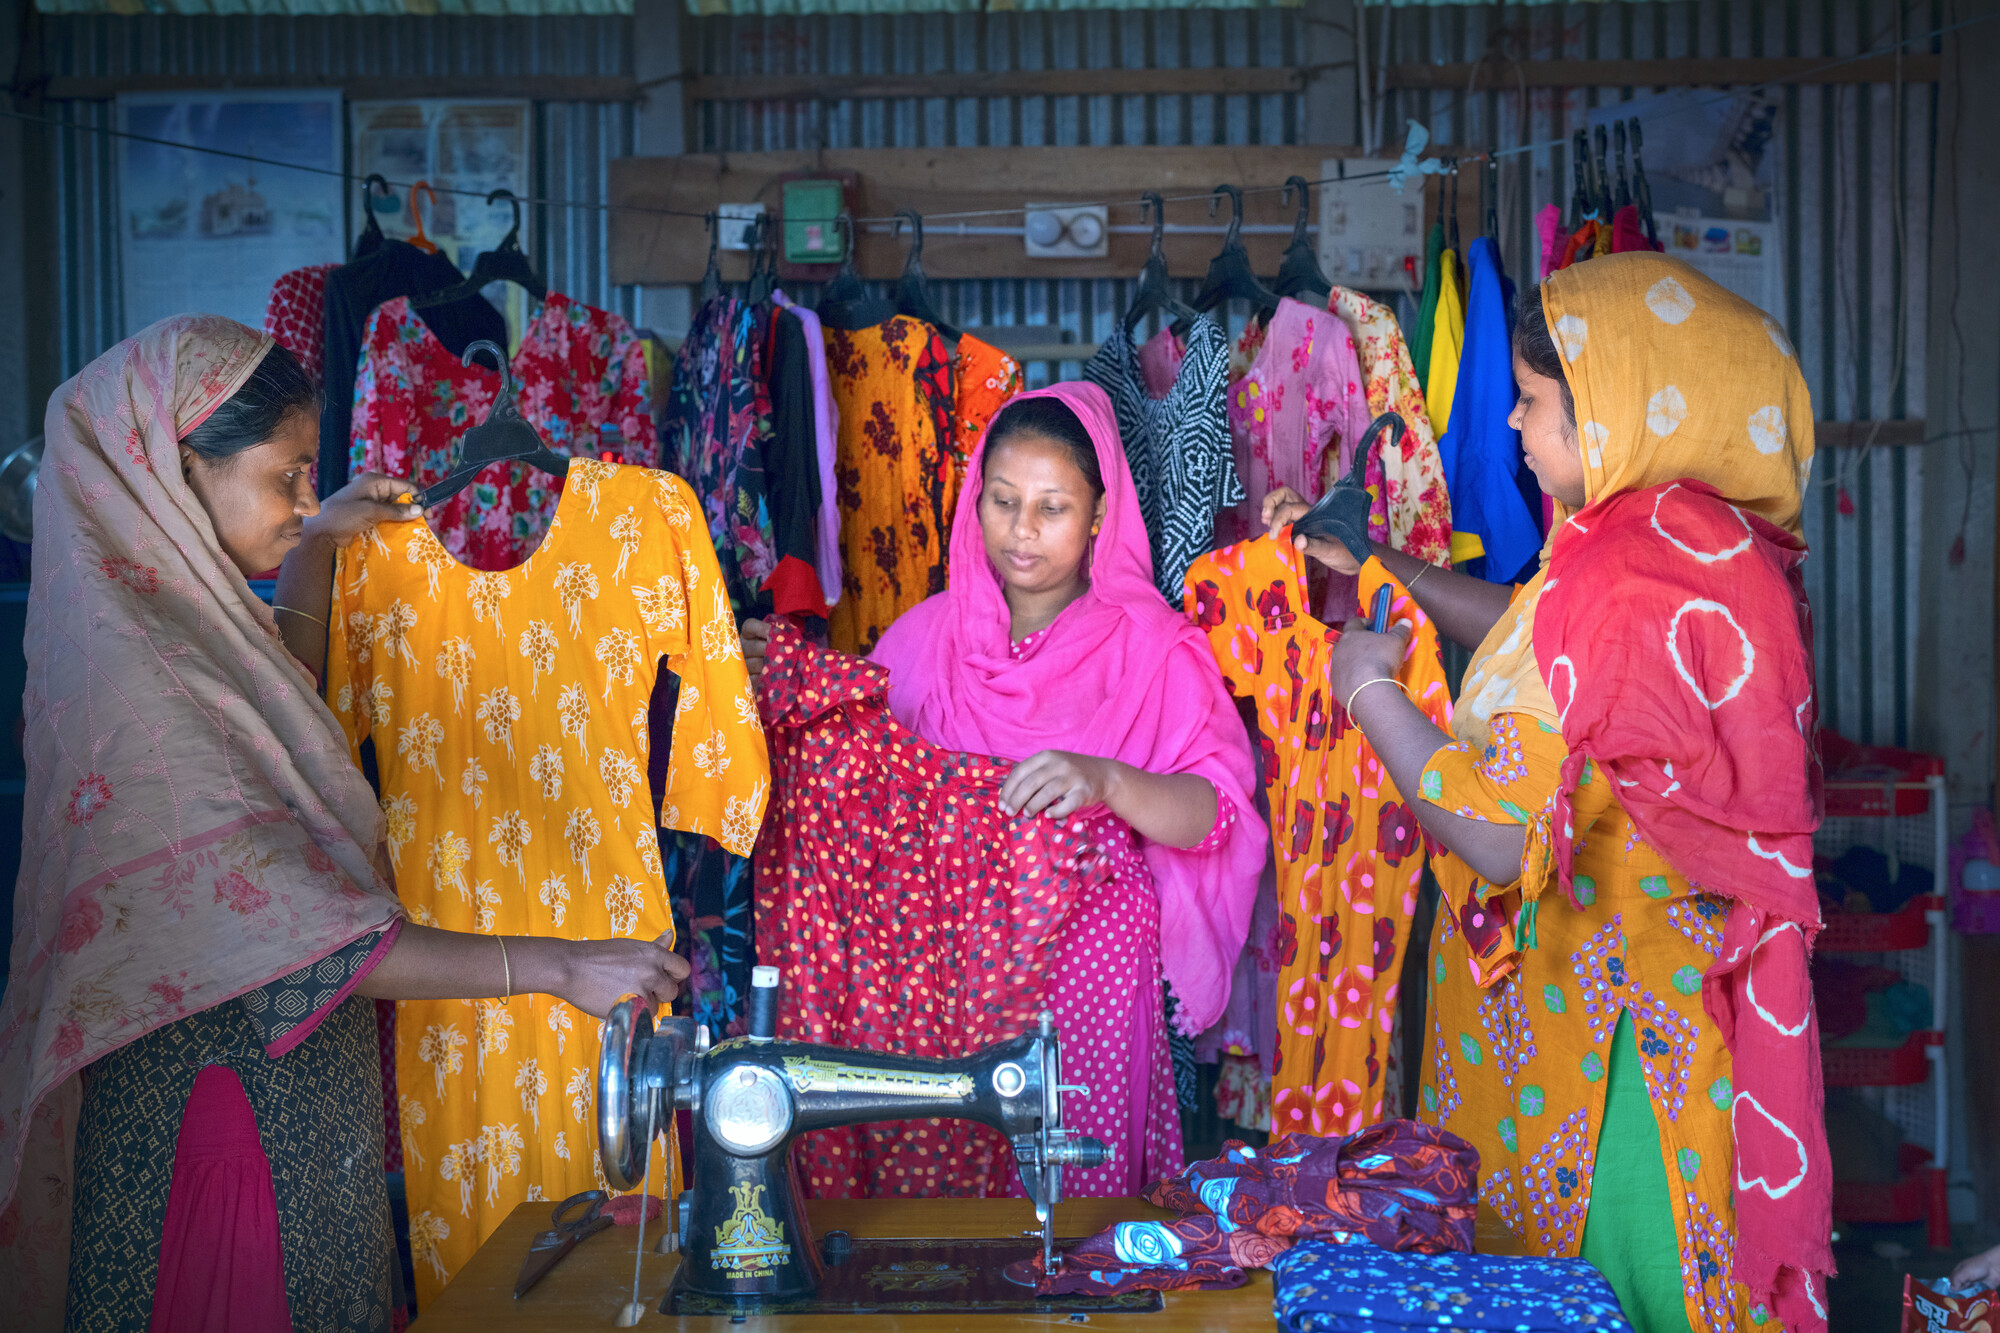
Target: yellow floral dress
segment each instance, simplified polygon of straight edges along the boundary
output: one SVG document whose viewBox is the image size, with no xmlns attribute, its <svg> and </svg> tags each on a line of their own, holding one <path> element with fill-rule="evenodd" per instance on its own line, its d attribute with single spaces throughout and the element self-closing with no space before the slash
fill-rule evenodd
<svg viewBox="0 0 2000 1333">
<path fill-rule="evenodd" d="M 664 472 L 574 459 L 549 534 L 522 566 L 480 573 L 454 560 L 422 521 L 384 525 L 343 552 L 337 567 L 326 692 L 356 751 L 372 736 L 398 892 L 413 922 L 459 931 L 569 938 L 653 938 L 672 932 L 648 785 L 648 706 L 662 658 L 681 681 L 660 825 L 709 835 L 740 856 L 751 852 L 769 789 L 767 752 L 726 592 L 699 505 L 686 483 Z M 418 1298 L 428 1302 L 517 1204 L 603 1186 L 594 1133 L 595 1019 L 540 993 L 504 999 L 402 1002 L 397 1017 L 397 1072 Z"/>
<path fill-rule="evenodd" d="M 1652 1333 L 1688 1329 L 1701 1333 L 1776 1333 L 1778 1322 L 1731 1280 L 1735 1218 L 1732 1190 L 1732 1058 L 1702 1001 L 1702 980 L 1718 957 L 1732 902 L 1691 888 L 1639 834 L 1605 779 L 1587 763 L 1573 799 L 1576 907 L 1564 898 L 1548 871 L 1547 818 L 1568 752 L 1545 691 L 1521 689 L 1511 660 L 1529 652 L 1540 577 L 1522 589 L 1472 663 L 1453 720 L 1454 741 L 1431 756 L 1420 781 L 1422 798 L 1463 818 L 1529 827 L 1525 875 L 1511 885 L 1488 885 L 1453 855 L 1432 861 L 1444 897 L 1434 930 L 1420 1118 L 1471 1141 L 1481 1152 L 1481 1202 L 1500 1215 L 1534 1255 L 1587 1258 L 1603 1270 L 1636 1328 Z"/>
</svg>

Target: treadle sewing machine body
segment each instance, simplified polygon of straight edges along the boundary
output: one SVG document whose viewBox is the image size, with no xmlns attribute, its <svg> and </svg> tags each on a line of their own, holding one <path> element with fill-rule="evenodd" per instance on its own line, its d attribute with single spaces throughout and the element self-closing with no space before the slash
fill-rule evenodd
<svg viewBox="0 0 2000 1333">
<path fill-rule="evenodd" d="M 1060 1097 L 1062 1087 L 1056 1034 L 1046 1013 L 1038 1029 L 957 1060 L 934 1060 L 771 1039 L 776 1013 L 775 968 L 752 991 L 750 1035 L 708 1046 L 706 1030 L 687 1018 L 652 1019 L 651 1007 L 635 997 L 621 1003 L 606 1021 L 599 1073 L 600 1149 L 607 1177 L 622 1189 L 642 1182 L 652 1135 L 670 1125 L 673 1110 L 689 1110 L 692 1122 L 691 1178 L 680 1208 L 681 1261 L 661 1313 L 798 1309 L 821 1294 L 828 1259 L 811 1232 L 790 1157 L 793 1141 L 807 1131 L 861 1123 L 936 1117 L 976 1120 L 1008 1136 L 1040 1227 L 1044 1265 L 1054 1267 L 1053 1220 L 1064 1165 L 1097 1166 L 1111 1159 L 1104 1143 L 1070 1135 L 1061 1128 Z M 846 1238 L 836 1231 L 827 1240 L 836 1247 Z"/>
</svg>

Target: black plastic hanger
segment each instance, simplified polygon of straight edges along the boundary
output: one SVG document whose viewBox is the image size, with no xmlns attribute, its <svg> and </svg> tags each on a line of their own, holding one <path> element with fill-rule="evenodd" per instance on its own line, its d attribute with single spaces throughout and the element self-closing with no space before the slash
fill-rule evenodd
<svg viewBox="0 0 2000 1333">
<path fill-rule="evenodd" d="M 1483 235 L 1497 243 L 1499 238 L 1497 215 L 1497 198 L 1499 190 L 1498 158 L 1489 152 L 1482 163 L 1482 181 L 1485 207 Z"/>
<path fill-rule="evenodd" d="M 948 341 L 955 344 L 961 335 L 959 331 L 937 314 L 929 292 L 921 258 L 924 243 L 923 218 L 916 210 L 904 209 L 896 213 L 895 234 L 900 235 L 904 220 L 908 220 L 913 230 L 913 238 L 903 272 L 896 286 L 894 295 L 898 313 L 921 320 L 935 328 Z"/>
<path fill-rule="evenodd" d="M 478 256 L 471 274 L 463 283 L 411 300 L 412 308 L 420 310 L 433 308 L 477 296 L 485 286 L 496 281 L 507 281 L 524 288 L 534 300 L 541 301 L 547 297 L 547 286 L 519 246 L 520 202 L 510 191 L 497 188 L 486 197 L 489 205 L 504 199 L 512 209 L 513 224 L 496 249 L 483 252 Z"/>
<path fill-rule="evenodd" d="M 1163 247 L 1164 225 L 1164 204 L 1160 192 L 1148 191 L 1141 195 L 1142 221 L 1150 217 L 1153 229 L 1150 252 L 1123 320 L 1124 329 L 1130 335 L 1145 316 L 1155 310 L 1163 311 L 1174 322 L 1191 322 L 1198 313 L 1180 300 L 1173 291 Z"/>
<path fill-rule="evenodd" d="M 1293 535 L 1316 539 L 1338 540 L 1363 564 L 1373 555 L 1367 528 L 1371 500 L 1364 477 L 1378 437 L 1386 430 L 1394 429 L 1390 445 L 1398 448 L 1407 426 L 1399 414 L 1388 412 L 1375 417 L 1357 445 L 1348 473 L 1293 523 Z"/>
<path fill-rule="evenodd" d="M 1451 162 L 1451 196 L 1448 214 L 1448 248 L 1457 255 L 1462 255 L 1459 231 L 1459 203 L 1458 198 L 1459 164 L 1455 157 Z"/>
<path fill-rule="evenodd" d="M 1291 241 L 1284 255 L 1274 289 L 1280 297 L 1296 297 L 1301 293 L 1313 293 L 1323 298 L 1332 296 L 1332 285 L 1320 268 L 1315 247 L 1309 239 L 1308 230 L 1312 188 L 1303 176 L 1293 175 L 1285 183 L 1284 201 L 1288 203 L 1295 188 L 1299 195 L 1298 212 Z"/>
<path fill-rule="evenodd" d="M 1616 182 L 1617 186 L 1615 201 L 1617 208 L 1622 209 L 1634 202 L 1628 181 L 1627 162 L 1627 127 L 1625 121 L 1615 121 L 1613 127 L 1617 172 Z"/>
<path fill-rule="evenodd" d="M 1643 141 L 1641 125 L 1638 118 L 1634 117 L 1629 121 L 1632 159 L 1634 199 L 1640 213 L 1642 222 L 1649 241 L 1656 248 L 1659 244 L 1652 204 L 1650 185 L 1645 173 L 1641 156 Z"/>
<path fill-rule="evenodd" d="M 845 331 L 854 331 L 881 325 L 897 314 L 894 302 L 870 296 L 859 276 L 856 264 L 858 237 L 850 214 L 841 213 L 836 220 L 836 225 L 846 232 L 847 245 L 839 272 L 825 290 L 816 312 L 823 325 Z"/>
<path fill-rule="evenodd" d="M 1233 212 L 1221 250 L 1211 263 L 1201 291 L 1194 304 L 1197 310 L 1210 311 L 1232 299 L 1248 299 L 1260 312 L 1275 308 L 1280 298 L 1261 283 L 1252 270 L 1249 257 L 1240 240 L 1242 209 L 1242 191 L 1237 185 L 1218 185 L 1212 192 L 1210 213 L 1213 217 L 1222 195 L 1227 194 L 1231 201 Z"/>
<path fill-rule="evenodd" d="M 768 212 L 757 216 L 752 233 L 752 246 L 754 253 L 751 275 L 747 287 L 747 298 L 753 306 L 768 300 L 776 286 L 776 259 L 772 239 L 773 229 Z"/>
<path fill-rule="evenodd" d="M 1598 218 L 1597 205 L 1597 191 L 1592 177 L 1588 129 L 1580 129 L 1574 134 L 1573 153 L 1578 200 L 1580 205 L 1579 229 L 1583 222 Z"/>
<path fill-rule="evenodd" d="M 1597 181 L 1597 203 L 1602 221 L 1608 226 L 1612 221 L 1615 210 L 1612 197 L 1608 155 L 1609 133 L 1605 126 L 1600 125 L 1595 128 L 1596 157 L 1595 162 Z"/>
<path fill-rule="evenodd" d="M 463 490 L 485 467 L 498 462 L 523 462 L 556 476 L 566 476 L 571 459 L 551 451 L 535 429 L 520 413 L 516 400 L 509 361 L 504 350 L 490 340 L 472 342 L 463 355 L 461 364 L 469 366 L 481 350 L 492 353 L 502 375 L 502 385 L 485 420 L 468 430 L 459 443 L 456 469 L 420 494 L 419 503 L 426 508 L 438 506 Z"/>
<path fill-rule="evenodd" d="M 353 250 L 352 259 L 358 259 L 379 249 L 386 239 L 381 229 L 373 204 L 375 188 L 380 186 L 380 197 L 389 198 L 391 191 L 386 178 L 379 173 L 371 173 L 365 178 L 363 186 L 364 202 L 364 225 Z"/>
<path fill-rule="evenodd" d="M 719 215 L 713 211 L 704 215 L 704 223 L 708 236 L 707 260 L 700 288 L 701 299 L 704 303 L 718 295 L 721 288 L 718 251 L 719 241 Z"/>
</svg>

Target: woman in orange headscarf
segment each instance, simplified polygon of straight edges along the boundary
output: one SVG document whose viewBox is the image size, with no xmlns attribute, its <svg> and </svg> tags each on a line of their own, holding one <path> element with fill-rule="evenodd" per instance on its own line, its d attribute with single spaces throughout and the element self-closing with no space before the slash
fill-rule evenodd
<svg viewBox="0 0 2000 1333">
<path fill-rule="evenodd" d="M 1472 1141 L 1482 1152 L 1482 1196 L 1536 1253 L 1592 1259 L 1641 1330 L 1824 1329 L 1830 1194 L 1816 1028 L 1805 961 L 1820 924 L 1810 869 L 1818 796 L 1809 622 L 1801 580 L 1800 499 L 1812 450 L 1810 401 L 1786 336 L 1763 314 L 1676 260 L 1635 252 L 1562 271 L 1525 296 L 1513 337 L 1522 449 L 1559 514 L 1539 574 L 1518 590 L 1485 584 L 1377 547 L 1377 555 L 1444 631 L 1475 651 L 1449 735 L 1432 726 L 1394 687 L 1403 642 L 1351 625 L 1332 655 L 1333 684 L 1446 855 L 1434 862 L 1446 899 L 1434 941 L 1422 1115 Z M 1296 516 L 1289 496 L 1268 504 L 1274 526 Z M 1352 559 L 1315 543 L 1311 552 L 1338 568 Z"/>
</svg>

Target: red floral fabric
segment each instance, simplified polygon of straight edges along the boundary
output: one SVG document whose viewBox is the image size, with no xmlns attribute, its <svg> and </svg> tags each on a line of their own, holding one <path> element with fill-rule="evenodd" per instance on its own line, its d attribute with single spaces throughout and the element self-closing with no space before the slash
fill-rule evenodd
<svg viewBox="0 0 2000 1333">
<path fill-rule="evenodd" d="M 528 327 L 511 362 L 520 410 L 554 452 L 650 466 L 655 460 L 643 346 L 625 319 L 552 292 Z M 501 382 L 489 359 L 465 366 L 442 345 L 403 297 L 381 304 L 370 316 L 363 337 L 363 363 L 356 385 L 350 456 L 350 471 L 374 470 L 410 479 L 421 489 L 447 476 L 463 433 L 487 417 Z M 504 570 L 525 562 L 547 531 L 563 482 L 525 463 L 490 466 L 431 517 L 431 527 L 453 557 L 480 570 Z M 605 439 L 608 426 L 622 438 L 614 447 Z"/>
<path fill-rule="evenodd" d="M 1247 1268 L 1266 1266 L 1293 1243 L 1311 1240 L 1364 1240 L 1383 1249 L 1432 1254 L 1473 1252 L 1479 1155 L 1468 1142 L 1444 1130 L 1401 1119 L 1381 1122 L 1345 1138 L 1282 1133 L 1261 1150 L 1232 1139 L 1218 1158 L 1198 1163 L 1144 1191 L 1148 1203 L 1184 1214 L 1171 1222 L 1122 1222 L 1064 1253 L 1060 1273 L 1042 1276 L 1037 1285 L 1042 1293 L 1113 1293 L 1139 1289 L 1217 1289 L 1244 1285 Z"/>
<path fill-rule="evenodd" d="M 326 276 L 340 266 L 337 262 L 303 267 L 283 274 L 275 282 L 268 297 L 263 330 L 296 355 L 309 376 L 317 383 L 323 381 L 324 322 Z"/>
<path fill-rule="evenodd" d="M 779 1027 L 781 1037 L 928 1057 L 960 1056 L 1028 1029 L 1042 1006 L 1057 934 L 1084 892 L 1110 878 L 1096 820 L 1055 821 L 1005 815 L 996 795 L 1012 764 L 931 746 L 894 720 L 887 705 L 887 669 L 811 645 L 788 620 L 775 623 L 760 698 L 772 761 L 773 795 L 754 862 L 759 958 L 781 968 L 784 985 Z M 807 1134 L 797 1149 L 808 1193 L 817 1197 L 1004 1196 L 1016 1178 L 1011 1151 L 996 1130 L 949 1119 L 849 1126 Z"/>
</svg>

